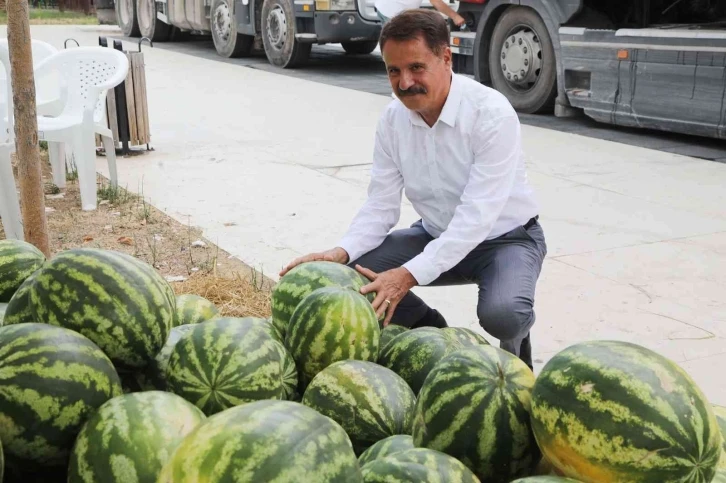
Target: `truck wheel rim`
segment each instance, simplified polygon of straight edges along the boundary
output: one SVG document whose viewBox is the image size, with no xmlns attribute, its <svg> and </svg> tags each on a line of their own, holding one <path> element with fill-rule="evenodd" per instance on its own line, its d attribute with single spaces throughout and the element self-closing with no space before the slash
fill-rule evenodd
<svg viewBox="0 0 726 483">
<path fill-rule="evenodd" d="M 229 39 L 231 32 L 231 18 L 228 5 L 223 2 L 216 7 L 214 14 L 214 27 L 217 38 L 226 43 Z"/>
<path fill-rule="evenodd" d="M 268 25 L 268 38 L 273 47 L 278 50 L 282 49 L 286 41 L 287 33 L 287 29 L 286 20 L 284 12 L 280 6 L 275 6 L 270 12 L 267 19 Z"/>
<path fill-rule="evenodd" d="M 132 0 L 119 0 L 120 3 L 119 8 L 120 15 L 122 24 L 125 25 L 131 22 L 131 20 L 133 13 L 133 5 Z"/>
<path fill-rule="evenodd" d="M 148 31 L 151 27 L 153 21 L 152 16 L 154 12 L 155 2 L 152 0 L 142 0 L 139 4 L 137 15 L 139 25 L 144 31 Z"/>
<path fill-rule="evenodd" d="M 541 74 L 542 62 L 542 50 L 538 35 L 527 26 L 518 26 L 513 29 L 504 40 L 500 54 L 500 65 L 504 78 L 510 86 L 516 90 L 525 92 L 531 90 L 536 84 Z"/>
</svg>

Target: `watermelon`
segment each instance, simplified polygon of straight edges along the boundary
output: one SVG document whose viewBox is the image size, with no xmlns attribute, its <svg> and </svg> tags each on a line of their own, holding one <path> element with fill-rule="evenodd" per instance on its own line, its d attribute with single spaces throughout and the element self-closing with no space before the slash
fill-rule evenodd
<svg viewBox="0 0 726 483">
<path fill-rule="evenodd" d="M 351 290 L 338 287 L 324 287 L 314 291 L 302 300 L 291 316 L 286 335 L 285 344 L 289 349 L 300 371 L 301 386 L 304 390 L 307 385 L 319 372 L 333 363 L 342 360 L 359 360 L 375 362 L 378 357 L 380 330 L 376 314 L 370 302 L 360 294 Z"/>
<path fill-rule="evenodd" d="M 115 251 L 85 248 L 65 251 L 57 255 L 40 270 L 30 288 L 30 308 L 35 321 L 61 326 L 80 332 L 99 346 L 120 370 L 133 370 L 145 367 L 163 347 L 173 323 L 175 311 L 175 295 L 170 285 L 153 267 L 126 254 Z"/>
<path fill-rule="evenodd" d="M 512 483 L 579 483 L 578 480 L 574 480 L 569 478 L 555 476 L 545 475 L 540 476 L 532 476 L 518 479 L 511 482 Z"/>
<path fill-rule="evenodd" d="M 280 343 L 284 343 L 284 340 L 277 329 L 271 321 L 267 319 L 258 317 L 251 317 L 221 317 L 227 319 L 245 324 L 249 324 L 257 326 L 263 329 L 271 336 Z"/>
<path fill-rule="evenodd" d="M 43 253 L 33 245 L 24 241 L 13 239 L 8 239 L 4 240 L 0 240 L 0 303 L 7 303 L 26 279 L 36 271 L 45 263 L 46 259 Z"/>
<path fill-rule="evenodd" d="M 349 360 L 334 363 L 316 375 L 304 393 L 302 403 L 331 418 L 343 427 L 349 436 L 358 455 L 375 443 L 389 436 L 400 434 L 410 435 L 415 402 L 415 396 L 404 380 L 391 371 L 372 362 Z"/>
<path fill-rule="evenodd" d="M 379 351 L 383 352 L 387 344 L 392 340 L 399 334 L 409 330 L 409 328 L 400 325 L 394 324 L 390 324 L 381 330 L 379 347 Z"/>
<path fill-rule="evenodd" d="M 166 373 L 171 353 L 178 342 L 184 335 L 192 331 L 196 326 L 196 324 L 187 324 L 172 328 L 165 344 L 149 365 L 144 371 L 145 378 L 152 388 L 162 391 L 167 391 L 167 378 Z"/>
<path fill-rule="evenodd" d="M 423 327 L 403 332 L 389 342 L 378 358 L 378 363 L 392 370 L 406 381 L 417 395 L 426 377 L 436 363 L 451 352 L 462 346 L 457 340 L 449 338 L 439 328 Z"/>
<path fill-rule="evenodd" d="M 388 456 L 392 454 L 414 448 L 413 439 L 411 435 L 393 435 L 378 441 L 363 452 L 358 459 L 360 465 L 362 466 L 374 460 Z"/>
<path fill-rule="evenodd" d="M 8 304 L 4 303 L 0 303 L 0 326 L 3 325 L 3 322 L 5 314 L 7 307 Z"/>
<path fill-rule="evenodd" d="M 264 328 L 249 322 L 243 322 L 233 318 L 218 318 L 194 325 L 192 330 L 178 341 L 171 352 L 166 373 L 168 390 L 195 404 L 208 416 L 247 402 L 265 399 L 280 399 L 285 396 L 282 381 L 282 354 L 278 341 L 274 340 Z"/>
<path fill-rule="evenodd" d="M 301 397 L 299 389 L 299 378 L 296 364 L 294 359 L 285 346 L 281 344 L 277 344 L 278 350 L 279 350 L 282 362 L 282 377 L 283 399 L 294 401 L 299 401 Z"/>
<path fill-rule="evenodd" d="M 685 371 L 668 359 L 644 347 L 631 343 L 615 341 L 593 341 L 572 345 L 557 354 L 544 366 L 533 388 L 531 412 L 534 432 L 543 454 L 566 476 L 585 482 L 665 482 L 669 481 L 708 482 L 713 478 L 722 451 L 721 440 L 715 415 L 700 389 Z"/>
<path fill-rule="evenodd" d="M 343 429 L 334 421 L 299 403 L 288 401 L 258 401 L 228 409 L 209 418 L 193 430 L 179 445 L 162 471 L 157 483 L 220 483 L 224 482 L 247 483 L 361 483 L 360 469 L 348 437 Z"/>
<path fill-rule="evenodd" d="M 79 433 L 71 453 L 67 483 L 126 482 L 155 483 L 160 472 L 172 453 L 183 439 L 188 434 L 206 418 L 196 406 L 173 394 L 159 391 L 149 391 L 116 397 L 103 404 L 88 420 Z"/>
<path fill-rule="evenodd" d="M 720 467 L 726 469 L 726 408 L 718 406 L 713 406 L 713 408 L 720 430 L 722 437 L 722 455 L 720 461 Z"/>
<path fill-rule="evenodd" d="M 175 326 L 200 323 L 218 316 L 219 314 L 218 308 L 210 301 L 203 297 L 193 294 L 184 294 L 176 296 L 176 307 Z"/>
<path fill-rule="evenodd" d="M 36 276 L 40 270 L 38 270 L 28 277 L 18 289 L 7 304 L 3 321 L 3 325 L 8 325 L 35 321 L 31 311 L 30 302 L 30 288 L 34 282 Z"/>
<path fill-rule="evenodd" d="M 726 470 L 721 468 L 717 470 L 714 479 L 710 482 L 713 483 L 726 483 Z"/>
<path fill-rule="evenodd" d="M 122 393 L 119 378 L 112 363 L 99 347 L 79 333 L 63 328 L 37 323 L 24 323 L 0 327 L 0 435 L 7 464 L 19 470 L 34 466 L 57 467 L 65 466 L 75 438 L 87 417 L 108 400 Z"/>
<path fill-rule="evenodd" d="M 271 307 L 273 323 L 283 337 L 285 337 L 291 316 L 299 303 L 308 295 L 318 288 L 333 286 L 350 289 L 357 292 L 364 286 L 370 283 L 368 279 L 354 269 L 339 263 L 324 261 L 314 261 L 298 265 L 284 275 L 274 287 L 271 296 Z M 371 293 L 366 296 L 369 301 L 373 302 L 375 294 Z"/>
<path fill-rule="evenodd" d="M 456 339 L 463 345 L 467 346 L 490 345 L 486 338 L 470 329 L 462 327 L 447 327 L 440 330 L 447 336 Z"/>
<path fill-rule="evenodd" d="M 515 478 L 531 475 L 541 456 L 530 425 L 529 415 L 531 392 L 535 379 L 534 374 L 518 357 L 496 347 L 480 345 L 462 348 L 452 353 L 437 363 L 427 377 L 419 394 L 414 417 L 413 438 L 415 446 L 437 450 L 459 459 L 484 482 L 508 482 Z"/>
<path fill-rule="evenodd" d="M 381 459 L 375 459 L 361 468 L 364 483 L 480 483 L 479 479 L 462 463 L 449 455 L 433 450 L 421 448 L 416 448 L 394 453 Z"/>
</svg>

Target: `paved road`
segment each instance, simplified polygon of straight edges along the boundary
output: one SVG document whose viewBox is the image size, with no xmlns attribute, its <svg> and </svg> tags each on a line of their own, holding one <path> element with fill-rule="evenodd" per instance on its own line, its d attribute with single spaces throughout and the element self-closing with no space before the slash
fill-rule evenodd
<svg viewBox="0 0 726 483">
<path fill-rule="evenodd" d="M 211 38 L 197 38 L 180 42 L 164 43 L 155 43 L 154 48 L 166 49 L 191 55 L 322 83 L 388 96 L 390 92 L 383 66 L 383 62 L 378 51 L 369 55 L 359 56 L 347 55 L 339 45 L 315 46 L 309 64 L 301 68 L 292 70 L 280 69 L 268 63 L 263 53 L 244 59 L 224 59 L 216 54 Z M 652 131 L 616 127 L 598 123 L 584 116 L 572 119 L 560 119 L 550 115 L 532 115 L 520 114 L 523 123 L 535 126 L 652 149 L 722 162 L 726 162 L 726 142 L 709 139 Z M 136 39 L 124 39 L 132 42 Z"/>
</svg>

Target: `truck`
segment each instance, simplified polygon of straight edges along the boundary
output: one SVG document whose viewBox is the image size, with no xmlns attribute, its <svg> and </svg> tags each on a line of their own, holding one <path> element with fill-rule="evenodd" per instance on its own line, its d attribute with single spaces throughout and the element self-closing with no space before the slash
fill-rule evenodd
<svg viewBox="0 0 726 483">
<path fill-rule="evenodd" d="M 726 0 L 460 0 L 458 11 L 466 20 L 467 28 L 460 30 L 452 26 L 450 37 L 454 72 L 468 75 L 504 94 L 519 113 L 553 113 L 557 117 L 586 116 L 603 123 L 721 139 L 726 139 Z"/>
<path fill-rule="evenodd" d="M 180 39 L 191 34 L 211 35 L 217 54 L 229 58 L 249 56 L 256 50 L 263 50 L 269 62 L 282 68 L 292 68 L 303 64 L 308 60 L 313 44 L 340 43 L 348 54 L 367 54 L 376 49 L 382 25 L 374 6 L 374 0 L 115 0 L 115 11 L 116 21 L 126 37 L 144 37 L 156 42 Z"/>
</svg>

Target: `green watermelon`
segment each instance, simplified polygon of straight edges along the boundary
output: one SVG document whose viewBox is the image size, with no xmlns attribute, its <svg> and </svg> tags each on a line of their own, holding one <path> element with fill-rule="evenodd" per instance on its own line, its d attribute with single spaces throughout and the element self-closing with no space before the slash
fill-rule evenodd
<svg viewBox="0 0 726 483">
<path fill-rule="evenodd" d="M 5 314 L 7 307 L 8 304 L 4 303 L 0 303 L 0 327 L 1 325 L 2 327 Z"/>
<path fill-rule="evenodd" d="M 719 406 L 714 405 L 713 408 L 720 430 L 722 438 L 722 453 L 719 466 L 722 469 L 726 470 L 726 408 Z"/>
<path fill-rule="evenodd" d="M 398 452 L 382 458 L 373 460 L 361 468 L 364 483 L 480 483 L 479 479 L 464 465 L 459 461 L 452 457 L 437 451 L 421 448 L 416 448 Z"/>
<path fill-rule="evenodd" d="M 284 397 L 282 378 L 283 357 L 278 342 L 262 327 L 250 322 L 245 323 L 233 318 L 218 318 L 194 325 L 192 330 L 178 341 L 171 352 L 166 373 L 168 389 L 196 405 L 208 416 L 247 402 L 268 399 L 280 399 Z"/>
<path fill-rule="evenodd" d="M 715 476 L 711 483 L 726 483 L 726 469 L 719 468 L 716 472 Z"/>
<path fill-rule="evenodd" d="M 359 360 L 375 362 L 378 355 L 380 330 L 376 314 L 370 302 L 360 294 L 348 289 L 336 287 L 325 287 L 316 290 L 302 300 L 291 316 L 285 341 L 300 371 L 301 386 L 304 390 L 307 385 L 319 372 L 333 363 L 342 360 Z"/>
<path fill-rule="evenodd" d="M 199 323 L 219 316 L 219 310 L 212 302 L 201 296 L 193 294 L 183 294 L 176 297 L 176 311 L 175 324 L 176 326 Z"/>
<path fill-rule="evenodd" d="M 57 255 L 40 270 L 30 288 L 30 307 L 35 321 L 58 325 L 80 332 L 99 346 L 120 370 L 133 370 L 145 367 L 163 347 L 173 323 L 175 310 L 175 296 L 171 287 L 153 267 L 126 254 L 109 250 L 83 248 L 65 251 Z"/>
<path fill-rule="evenodd" d="M 299 378 L 296 364 L 291 354 L 283 344 L 276 344 L 281 355 L 282 365 L 282 377 L 283 399 L 299 402 L 301 395 L 299 389 Z"/>
<path fill-rule="evenodd" d="M 535 379 L 534 374 L 518 357 L 496 347 L 480 345 L 462 348 L 452 353 L 437 363 L 427 377 L 419 394 L 415 412 L 413 436 L 415 446 L 438 450 L 459 459 L 484 482 L 508 482 L 515 478 L 531 475 L 541 456 L 530 425 L 529 416 L 531 392 Z"/>
<path fill-rule="evenodd" d="M 272 290 L 271 299 L 271 307 L 273 323 L 283 337 L 285 337 L 291 316 L 299 303 L 308 295 L 318 288 L 333 286 L 350 289 L 357 292 L 371 281 L 354 269 L 342 264 L 324 261 L 315 261 L 301 264 L 295 267 L 283 276 Z M 376 294 L 366 294 L 367 299 L 372 302 Z"/>
<path fill-rule="evenodd" d="M 155 483 L 160 472 L 178 445 L 189 433 L 205 419 L 203 413 L 196 407 L 178 396 L 167 392 L 149 391 L 116 397 L 103 404 L 88 420 L 79 433 L 71 454 L 67 483 L 130 482 Z"/>
<path fill-rule="evenodd" d="M 490 345 L 486 338 L 470 329 L 462 327 L 448 327 L 441 329 L 445 335 L 457 340 L 463 345 L 467 346 Z"/>
<path fill-rule="evenodd" d="M 399 434 L 410 435 L 415 402 L 415 396 L 404 380 L 391 371 L 372 362 L 349 360 L 334 363 L 316 375 L 304 393 L 302 403 L 331 418 L 343 427 L 349 436 L 358 455 L 375 443 L 389 436 Z"/>
<path fill-rule="evenodd" d="M 593 341 L 572 345 L 552 357 L 539 374 L 532 393 L 531 415 L 534 432 L 540 447 L 548 459 L 566 476 L 586 482 L 666 482 L 670 481 L 709 482 L 713 478 L 722 452 L 721 440 L 715 415 L 700 389 L 685 371 L 668 359 L 648 349 L 632 343 L 613 341 Z"/>
<path fill-rule="evenodd" d="M 379 352 L 382 353 L 388 343 L 391 341 L 398 335 L 409 330 L 409 328 L 400 325 L 394 324 L 389 324 L 388 326 L 384 327 L 381 331 L 379 347 Z"/>
<path fill-rule="evenodd" d="M 186 324 L 172 328 L 165 344 L 149 365 L 144 371 L 144 375 L 150 386 L 157 390 L 163 391 L 167 391 L 167 378 L 166 373 L 169 361 L 172 351 L 180 339 L 186 334 L 190 332 L 195 328 L 197 324 Z"/>
<path fill-rule="evenodd" d="M 45 263 L 46 259 L 43 253 L 33 245 L 24 241 L 12 239 L 0 240 L 0 303 L 5 303 L 9 302 L 12 296 L 27 278 L 41 267 Z"/>
<path fill-rule="evenodd" d="M 436 363 L 451 352 L 461 347 L 462 343 L 448 337 L 439 328 L 423 327 L 403 332 L 389 342 L 378 358 L 378 363 L 392 370 L 406 381 L 414 392 L 417 395 L 425 379 Z"/>
<path fill-rule="evenodd" d="M 512 483 L 579 483 L 578 480 L 574 480 L 569 478 L 555 476 L 545 475 L 540 476 L 532 476 L 518 479 L 511 482 Z"/>
<path fill-rule="evenodd" d="M 411 435 L 393 435 L 378 441 L 363 452 L 358 459 L 360 465 L 362 466 L 374 460 L 388 456 L 392 454 L 414 448 L 413 439 Z"/>
<path fill-rule="evenodd" d="M 34 282 L 36 276 L 41 270 L 35 272 L 24 281 L 7 304 L 3 321 L 3 325 L 8 325 L 29 322 L 33 322 L 34 317 L 31 311 L 30 302 L 30 288 Z"/>
<path fill-rule="evenodd" d="M 361 483 L 360 469 L 348 437 L 343 429 L 334 421 L 299 403 L 288 401 L 258 401 L 232 408 L 210 417 L 191 432 L 176 449 L 158 479 L 158 483 L 259 483 Z"/>
<path fill-rule="evenodd" d="M 267 319 L 258 317 L 219 317 L 233 321 L 239 322 L 245 324 L 249 324 L 257 326 L 263 329 L 271 336 L 280 343 L 284 343 L 284 340 L 277 329 L 271 321 Z"/>
<path fill-rule="evenodd" d="M 88 416 L 109 399 L 122 394 L 119 378 L 110 360 L 95 344 L 82 335 L 68 329 L 35 323 L 23 323 L 0 328 L 0 421 L 0 438 L 8 466 L 23 469 L 36 466 L 55 467 L 65 466 L 75 438 Z"/>
</svg>

